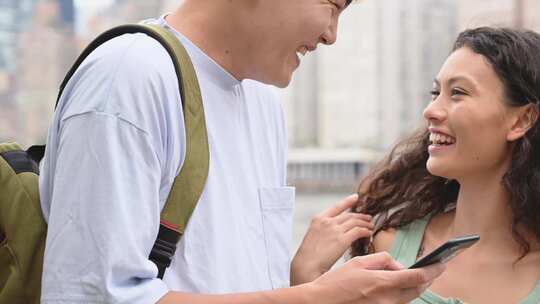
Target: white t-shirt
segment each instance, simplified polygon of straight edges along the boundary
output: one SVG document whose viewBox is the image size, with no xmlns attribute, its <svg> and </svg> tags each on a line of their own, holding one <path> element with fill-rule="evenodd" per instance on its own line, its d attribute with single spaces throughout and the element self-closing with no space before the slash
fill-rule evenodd
<svg viewBox="0 0 540 304">
<path fill-rule="evenodd" d="M 210 146 L 210 170 L 205 188 L 163 281 L 156 278 L 158 268 L 147 258 L 157 236 L 160 213 L 185 156 L 185 136 L 181 103 L 176 77 L 170 57 L 157 41 L 143 34 L 123 35 L 101 46 L 88 57 L 69 82 L 53 119 L 40 178 L 40 188 L 43 212 L 49 224 L 45 255 L 42 294 L 42 303 L 155 303 L 169 290 L 203 293 L 226 293 L 265 290 L 289 285 L 290 242 L 294 188 L 286 187 L 286 157 L 287 145 L 285 124 L 276 89 L 254 81 L 238 81 L 183 36 L 169 27 L 163 18 L 153 21 L 173 31 L 185 46 L 195 66 L 202 92 Z"/>
</svg>

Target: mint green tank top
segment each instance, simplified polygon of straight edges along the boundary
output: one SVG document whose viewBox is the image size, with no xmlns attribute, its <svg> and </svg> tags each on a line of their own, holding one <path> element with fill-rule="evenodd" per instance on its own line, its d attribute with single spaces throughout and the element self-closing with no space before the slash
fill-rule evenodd
<svg viewBox="0 0 540 304">
<path fill-rule="evenodd" d="M 417 220 L 397 231 L 396 237 L 390 253 L 394 258 L 402 264 L 407 266 L 411 265 L 416 261 L 418 253 L 422 244 L 423 237 L 425 229 L 429 221 L 429 217 L 424 218 L 426 219 Z M 463 304 L 464 302 L 458 299 L 449 298 L 445 298 L 429 290 L 427 290 L 418 298 L 409 303 L 412 304 Z M 530 293 L 528 297 L 518 304 L 540 304 L 540 281 L 534 290 Z"/>
</svg>

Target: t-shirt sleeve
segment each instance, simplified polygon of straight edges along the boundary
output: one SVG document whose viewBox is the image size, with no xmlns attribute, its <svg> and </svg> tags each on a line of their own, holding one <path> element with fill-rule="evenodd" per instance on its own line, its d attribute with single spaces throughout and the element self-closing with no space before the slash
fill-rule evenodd
<svg viewBox="0 0 540 304">
<path fill-rule="evenodd" d="M 42 304 L 69 303 L 156 303 L 169 289 L 157 276 L 157 268 L 148 258 L 158 232 L 161 207 L 167 195 L 184 153 L 182 144 L 184 133 L 177 81 L 170 58 L 163 48 L 154 40 L 141 34 L 117 38 L 94 52 L 73 77 L 65 90 L 49 135 L 44 170 L 40 179 L 41 193 L 46 195 L 48 210 L 44 209 L 48 223 L 42 286 Z"/>
<path fill-rule="evenodd" d="M 159 161 L 147 134 L 123 119 L 102 113 L 88 113 L 72 117 L 64 123 L 60 137 L 50 215 L 44 263 L 42 303 L 155 303 L 168 291 L 162 280 L 156 279 L 157 269 L 148 258 L 152 246 L 156 238 L 160 215 L 159 192 L 161 175 Z"/>
</svg>

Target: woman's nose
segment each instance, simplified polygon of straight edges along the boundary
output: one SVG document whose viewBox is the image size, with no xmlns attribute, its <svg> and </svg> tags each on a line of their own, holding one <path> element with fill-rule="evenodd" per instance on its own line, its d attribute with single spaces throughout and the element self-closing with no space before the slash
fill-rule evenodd
<svg viewBox="0 0 540 304">
<path fill-rule="evenodd" d="M 446 117 L 446 110 L 442 107 L 439 95 L 437 98 L 427 105 L 428 106 L 424 109 L 423 114 L 424 118 L 428 121 L 443 121 Z"/>
</svg>

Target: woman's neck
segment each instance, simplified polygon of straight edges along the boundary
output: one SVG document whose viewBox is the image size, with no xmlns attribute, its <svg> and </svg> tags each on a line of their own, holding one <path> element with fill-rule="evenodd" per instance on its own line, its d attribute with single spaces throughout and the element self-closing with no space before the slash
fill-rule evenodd
<svg viewBox="0 0 540 304">
<path fill-rule="evenodd" d="M 476 247 L 487 249 L 497 249 L 499 253 L 519 250 L 519 244 L 514 240 L 512 232 L 512 211 L 510 207 L 510 194 L 503 184 L 502 181 L 503 174 L 492 174 L 477 178 L 468 178 L 460 181 L 460 186 L 454 218 L 448 232 L 451 237 L 462 236 L 472 234 L 478 234 L 482 238 Z"/>
</svg>

